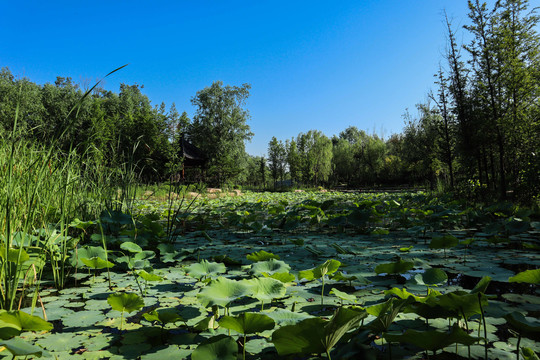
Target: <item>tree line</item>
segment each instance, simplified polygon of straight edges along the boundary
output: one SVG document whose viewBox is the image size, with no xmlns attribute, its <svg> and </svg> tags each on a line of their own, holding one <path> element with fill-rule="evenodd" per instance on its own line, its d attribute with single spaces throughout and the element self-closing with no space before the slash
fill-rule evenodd
<svg viewBox="0 0 540 360">
<path fill-rule="evenodd" d="M 537 31 L 539 18 L 526 0 L 499 0 L 491 10 L 478 0 L 469 0 L 469 22 L 460 32 L 445 15 L 447 39 L 446 49 L 435 75 L 434 88 L 413 112 L 405 111 L 403 131 L 386 139 L 351 126 L 331 138 L 315 129 L 288 139 L 271 138 L 265 158 L 246 155 L 244 143 L 253 136 L 248 123 L 250 116 L 246 106 L 251 85 L 231 86 L 218 81 L 196 93 L 191 100 L 195 110 L 193 118 L 179 113 L 173 103 L 168 110 L 164 104 L 154 107 L 142 92 L 143 86 L 121 84 L 119 94 L 97 87 L 81 101 L 83 90 L 69 78 L 58 77 L 54 84 L 38 85 L 25 78 L 18 79 L 6 68 L 0 69 L 0 131 L 8 133 L 18 111 L 20 137 L 47 145 L 58 133 L 63 135 L 58 147 L 65 152 L 73 148 L 111 167 L 132 162 L 144 181 L 163 181 L 180 169 L 179 147 L 183 138 L 200 148 L 208 159 L 206 167 L 198 176 L 211 185 L 236 184 L 270 187 L 292 184 L 315 186 L 345 185 L 351 187 L 382 185 L 423 184 L 479 194 L 495 194 L 503 199 L 511 191 L 526 199 L 537 197 L 540 189 L 540 42 Z M 459 44 L 457 38 L 469 38 L 467 43 Z"/>
<path fill-rule="evenodd" d="M 540 189 L 540 49 L 537 28 L 540 20 L 534 9 L 530 10 L 528 1 L 518 0 L 498 1 L 491 10 L 485 3 L 469 0 L 469 23 L 463 27 L 470 41 L 461 45 L 456 40 L 461 36 L 448 17 L 444 18 L 447 29 L 447 47 L 435 77 L 435 90 L 427 95 L 428 100 L 416 106 L 418 114 L 404 113 L 405 126 L 401 134 L 393 135 L 386 141 L 376 136 L 368 136 L 352 126 L 330 140 L 316 135 L 322 150 L 325 143 L 332 150 L 319 153 L 319 161 L 324 164 L 317 180 L 317 170 L 306 165 L 312 159 L 303 153 L 299 144 L 305 137 L 301 134 L 298 138 L 282 143 L 273 138 L 269 145 L 268 156 L 273 179 L 278 179 L 288 164 L 291 178 L 297 177 L 297 169 L 301 169 L 302 180 L 313 182 L 329 179 L 334 183 L 344 182 L 362 185 L 393 182 L 400 183 L 423 182 L 433 186 L 438 182 L 450 189 L 463 188 L 480 192 L 496 194 L 503 199 L 511 189 L 524 198 L 537 197 Z M 303 154 L 300 162 L 295 160 L 298 153 Z"/>
</svg>

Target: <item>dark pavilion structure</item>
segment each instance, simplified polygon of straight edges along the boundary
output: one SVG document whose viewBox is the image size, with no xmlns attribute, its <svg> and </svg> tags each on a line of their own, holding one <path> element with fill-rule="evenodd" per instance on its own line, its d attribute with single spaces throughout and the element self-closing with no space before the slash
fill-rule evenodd
<svg viewBox="0 0 540 360">
<path fill-rule="evenodd" d="M 185 169 L 194 168 L 204 169 L 208 160 L 205 154 L 198 148 L 185 139 L 185 138 L 182 134 L 180 152 L 179 154 L 182 159 L 183 157 L 182 178 L 183 180 L 185 177 Z"/>
</svg>

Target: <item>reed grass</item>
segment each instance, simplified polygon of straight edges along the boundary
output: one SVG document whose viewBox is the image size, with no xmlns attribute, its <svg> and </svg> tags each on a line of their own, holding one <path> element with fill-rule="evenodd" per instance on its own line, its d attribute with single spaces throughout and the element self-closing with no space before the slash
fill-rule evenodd
<svg viewBox="0 0 540 360">
<path fill-rule="evenodd" d="M 120 208 L 124 208 L 130 205 L 129 197 L 131 193 L 128 189 L 134 180 L 134 175 L 125 173 L 132 169 L 128 166 L 112 171 L 103 164 L 100 154 L 90 151 L 80 155 L 74 149 L 64 152 L 57 149 L 58 140 L 68 132 L 74 123 L 81 103 L 99 83 L 99 82 L 82 96 L 78 104 L 72 108 L 66 119 L 64 128 L 60 130 L 47 146 L 35 144 L 25 139 L 20 132 L 19 121 L 20 101 L 16 105 L 16 110 L 11 133 L 0 134 L 0 309 L 11 310 L 15 308 L 17 295 L 24 282 L 25 273 L 31 268 L 36 269 L 37 289 L 45 267 L 49 266 L 56 286 L 62 288 L 69 272 L 68 261 L 70 250 L 76 247 L 83 233 L 70 225 L 74 219 L 96 219 L 103 208 L 107 206 L 119 183 L 124 184 Z M 108 76 L 123 67 L 121 67 L 106 75 Z"/>
</svg>

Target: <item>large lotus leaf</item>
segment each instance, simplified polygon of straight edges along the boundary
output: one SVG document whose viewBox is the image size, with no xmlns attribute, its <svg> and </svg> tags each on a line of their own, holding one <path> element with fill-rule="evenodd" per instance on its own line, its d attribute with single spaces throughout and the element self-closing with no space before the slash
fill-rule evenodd
<svg viewBox="0 0 540 360">
<path fill-rule="evenodd" d="M 529 229 L 531 223 L 518 218 L 514 218 L 514 219 L 505 224 L 505 228 L 508 232 L 510 234 L 517 234 L 525 232 Z"/>
<path fill-rule="evenodd" d="M 383 337 L 389 342 L 403 342 L 412 344 L 425 350 L 434 351 L 441 349 L 453 344 L 458 343 L 469 346 L 481 340 L 479 337 L 473 337 L 468 334 L 458 326 L 455 324 L 450 332 L 430 331 L 418 331 L 410 329 L 406 330 L 403 334 L 395 335 L 397 334 L 384 334 Z"/>
<path fill-rule="evenodd" d="M 219 321 L 219 325 L 224 328 L 233 330 L 239 333 L 244 334 L 253 334 L 262 332 L 266 330 L 272 330 L 275 326 L 275 321 L 270 317 L 264 314 L 244 312 L 237 316 L 223 316 Z"/>
<path fill-rule="evenodd" d="M 79 248 L 74 251 L 71 260 L 73 266 L 77 265 L 79 267 L 86 265 L 81 261 L 83 258 L 90 259 L 96 257 L 103 259 L 107 259 L 107 254 L 106 250 L 102 247 L 96 246 L 87 246 L 89 247 Z"/>
<path fill-rule="evenodd" d="M 278 260 L 274 259 L 271 259 L 266 261 L 260 261 L 252 265 L 249 273 L 256 276 L 260 276 L 264 273 L 271 275 L 275 273 L 289 272 L 290 266 L 283 261 Z"/>
<path fill-rule="evenodd" d="M 451 292 L 439 296 L 429 305 L 435 304 L 440 306 L 447 310 L 454 311 L 457 317 L 464 316 L 467 318 L 477 314 L 481 314 L 481 309 L 479 303 L 479 295 L 484 309 L 488 306 L 488 301 L 485 295 L 481 293 L 471 293 Z"/>
<path fill-rule="evenodd" d="M 162 281 L 163 279 L 163 277 L 153 273 L 148 273 L 148 272 L 144 270 L 140 270 L 136 272 L 138 273 L 136 274 L 146 281 Z"/>
<path fill-rule="evenodd" d="M 358 327 L 360 323 L 360 321 L 368 316 L 365 310 L 359 307 L 339 307 L 324 328 L 324 335 L 322 342 L 327 351 L 333 348 L 345 333 Z"/>
<path fill-rule="evenodd" d="M 521 335 L 528 337 L 534 337 L 540 335 L 540 323 L 532 319 L 528 319 L 522 314 L 518 312 L 513 312 L 504 316 L 507 321 L 511 327 L 518 331 Z"/>
<path fill-rule="evenodd" d="M 325 351 L 325 349 L 321 341 L 324 335 L 324 326 L 329 322 L 317 317 L 303 320 L 294 325 L 290 325 L 284 326 L 274 331 L 272 335 L 272 342 L 276 348 L 279 355 L 282 356 L 292 354 L 300 354 L 321 353 Z"/>
<path fill-rule="evenodd" d="M 343 281 L 350 282 L 354 281 L 358 283 L 364 284 L 366 285 L 371 283 L 372 282 L 368 280 L 362 276 L 358 274 L 353 275 L 345 274 L 340 271 L 335 273 L 330 277 L 332 280 L 339 281 Z"/>
<path fill-rule="evenodd" d="M 245 282 L 228 279 L 223 277 L 219 277 L 206 286 L 197 294 L 197 298 L 204 307 L 210 307 L 216 305 L 225 307 L 234 300 L 250 294 L 250 287 Z"/>
<path fill-rule="evenodd" d="M 226 267 L 223 263 L 209 262 L 207 260 L 203 260 L 199 263 L 192 264 L 186 268 L 187 274 L 192 277 L 197 279 L 201 279 L 203 277 L 220 274 L 226 272 Z"/>
<path fill-rule="evenodd" d="M 154 251 L 150 250 L 143 250 L 143 251 L 135 253 L 133 256 L 133 259 L 137 261 L 148 260 L 149 260 L 153 259 L 156 255 Z"/>
<path fill-rule="evenodd" d="M 180 321 L 184 321 L 181 315 L 173 308 L 162 308 L 164 309 L 151 310 L 153 311 L 143 314 L 143 316 L 146 320 L 151 322 L 153 321 L 157 321 L 163 324 L 174 323 Z"/>
<path fill-rule="evenodd" d="M 111 268 L 115 265 L 111 262 L 105 260 L 99 257 L 93 257 L 91 258 L 80 258 L 81 262 L 88 267 L 91 268 L 96 269 Z"/>
<path fill-rule="evenodd" d="M 398 299 L 392 298 L 385 302 L 381 304 L 376 305 L 366 308 L 366 312 L 377 317 L 367 326 L 376 333 L 382 333 L 386 332 L 395 319 L 402 309 L 406 307 L 415 301 L 413 297 L 409 297 L 405 299 Z"/>
<path fill-rule="evenodd" d="M 275 309 L 277 310 L 266 312 L 264 313 L 272 318 L 279 326 L 289 325 L 293 325 L 301 321 L 309 318 L 313 318 L 313 316 L 307 313 L 295 312 L 285 309 Z"/>
<path fill-rule="evenodd" d="M 143 251 L 143 250 L 140 246 L 135 243 L 127 241 L 124 241 L 120 246 L 121 249 L 125 251 L 127 251 L 131 253 L 139 253 Z"/>
<path fill-rule="evenodd" d="M 260 252 L 254 252 L 246 256 L 247 259 L 254 262 L 264 261 L 268 260 L 273 259 L 279 260 L 281 258 L 279 256 L 272 253 L 269 253 L 263 250 L 258 251 Z"/>
<path fill-rule="evenodd" d="M 343 292 L 333 287 L 329 293 L 334 295 L 343 301 L 348 301 L 352 303 L 354 303 L 357 301 L 357 297 L 355 295 L 346 293 L 347 292 Z"/>
<path fill-rule="evenodd" d="M 510 282 L 526 283 L 535 284 L 540 284 L 540 269 L 536 269 L 534 270 L 527 270 L 519 273 L 514 276 L 511 277 L 507 280 Z"/>
<path fill-rule="evenodd" d="M 270 301 L 276 298 L 280 298 L 284 296 L 286 292 L 286 288 L 284 284 L 280 281 L 272 278 L 265 277 L 263 278 L 253 278 L 244 282 L 249 286 L 251 291 L 250 296 L 255 298 L 261 301 Z"/>
<path fill-rule="evenodd" d="M 299 280 L 303 279 L 307 279 L 309 281 L 316 279 L 319 279 L 326 275 L 329 275 L 337 271 L 341 264 L 338 260 L 331 259 L 326 261 L 322 264 L 314 268 L 306 270 L 300 271 L 298 275 Z"/>
<path fill-rule="evenodd" d="M 22 339 L 18 337 L 12 339 L 0 341 L 0 347 L 4 347 L 14 356 L 28 356 L 32 355 L 38 357 L 46 356 L 50 356 L 45 350 L 38 346 L 29 344 Z"/>
<path fill-rule="evenodd" d="M 414 268 L 415 265 L 414 262 L 401 259 L 400 258 L 397 262 L 380 264 L 375 267 L 375 272 L 378 274 L 384 273 L 389 274 L 399 274 L 404 273 Z"/>
<path fill-rule="evenodd" d="M 23 331 L 51 331 L 54 325 L 46 321 L 37 316 L 31 315 L 19 310 L 12 311 L 0 310 L 0 326 L 2 326 L 1 322 L 13 325 Z M 7 327 L 13 328 L 8 325 Z"/>
<path fill-rule="evenodd" d="M 540 360 L 540 359 L 536 353 L 535 352 L 535 351 L 530 348 L 526 347 L 521 347 L 521 353 L 525 360 Z"/>
<path fill-rule="evenodd" d="M 144 306 L 144 302 L 142 298 L 138 295 L 134 293 L 115 293 L 117 294 L 112 294 L 107 298 L 107 302 L 111 305 L 112 309 L 117 311 L 124 312 L 124 311 L 130 313 L 134 311 L 139 310 Z"/>
<path fill-rule="evenodd" d="M 0 339 L 8 339 L 18 335 L 22 332 L 22 328 L 16 324 L 9 323 L 3 322 L 5 321 L 0 320 Z"/>
<path fill-rule="evenodd" d="M 441 236 L 437 236 L 433 237 L 429 245 L 430 249 L 448 249 L 456 246 L 459 244 L 459 240 L 455 236 L 447 234 L 448 235 Z"/>
<path fill-rule="evenodd" d="M 418 284 L 425 285 L 436 285 L 444 283 L 448 280 L 448 276 L 444 270 L 436 268 L 429 268 L 423 273 L 415 275 L 415 279 Z"/>
<path fill-rule="evenodd" d="M 91 326 L 105 319 L 105 315 L 99 310 L 86 310 L 82 311 L 72 312 L 61 317 L 62 323 L 65 327 L 74 327 L 72 328 Z"/>
<path fill-rule="evenodd" d="M 278 280 L 285 284 L 289 283 L 294 282 L 296 278 L 295 277 L 294 275 L 287 272 L 284 272 L 280 273 L 275 273 L 271 275 L 270 275 L 266 273 L 262 273 L 263 276 L 266 277 Z"/>
<path fill-rule="evenodd" d="M 429 300 L 434 298 L 439 295 L 441 295 L 441 293 L 435 290 L 429 289 L 428 292 L 428 296 L 418 296 L 411 293 L 410 293 L 405 289 L 396 288 L 394 287 L 393 289 L 387 290 L 384 291 L 386 298 L 390 295 L 394 295 L 401 299 L 406 299 L 410 297 L 414 298 L 415 301 L 423 303 Z M 374 309 L 369 311 L 375 311 L 375 307 Z M 374 314 L 372 314 L 376 316 L 378 315 Z"/>
<path fill-rule="evenodd" d="M 107 254 L 105 249 L 103 247 L 93 246 L 88 246 L 90 247 L 81 248 L 77 250 L 77 254 L 78 258 L 87 258 L 87 259 L 95 257 L 106 258 Z"/>
<path fill-rule="evenodd" d="M 191 355 L 191 360 L 237 360 L 238 350 L 238 346 L 233 338 L 222 334 L 210 338 L 203 342 L 195 349 Z"/>
<path fill-rule="evenodd" d="M 8 250 L 7 257 L 7 261 L 15 263 L 19 265 L 22 264 L 30 258 L 28 254 L 25 250 L 20 248 L 18 249 L 11 248 Z M 5 261 L 6 257 L 6 250 L 5 246 L 0 246 L 0 258 L 4 259 Z M 19 257 L 20 254 L 20 259 Z"/>
<path fill-rule="evenodd" d="M 415 302 L 403 308 L 403 313 L 414 313 L 426 319 L 449 318 L 456 316 L 456 312 L 451 310 L 446 309 L 441 306 L 433 304 L 430 304 L 431 298 L 428 297 L 426 302 Z"/>
<path fill-rule="evenodd" d="M 486 290 L 490 283 L 492 279 L 488 276 L 483 276 L 475 286 L 470 292 L 470 294 L 485 293 Z"/>
</svg>

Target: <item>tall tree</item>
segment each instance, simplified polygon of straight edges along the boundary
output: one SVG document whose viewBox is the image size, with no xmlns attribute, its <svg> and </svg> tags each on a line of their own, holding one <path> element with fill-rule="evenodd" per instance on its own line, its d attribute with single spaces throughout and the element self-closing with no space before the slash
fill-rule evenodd
<svg viewBox="0 0 540 360">
<path fill-rule="evenodd" d="M 234 178 L 241 170 L 237 161 L 245 152 L 245 141 L 251 139 L 252 135 L 247 121 L 250 117 L 249 113 L 245 106 L 246 100 L 249 96 L 250 85 L 244 83 L 241 87 L 225 85 L 220 81 L 216 81 L 211 86 L 197 92 L 191 101 L 197 109 L 189 131 L 189 137 L 193 143 L 201 149 L 209 158 L 208 173 L 218 184 L 222 184 L 226 181 Z"/>
<path fill-rule="evenodd" d="M 439 138 L 442 142 L 440 147 L 442 150 L 442 161 L 447 164 L 450 178 L 450 188 L 454 189 L 454 169 L 453 162 L 454 158 L 455 128 L 455 124 L 454 117 L 449 108 L 449 101 L 448 80 L 444 74 L 441 65 L 436 75 L 437 78 L 436 83 L 438 86 L 438 91 L 437 96 L 430 94 L 430 98 L 436 103 L 441 116 L 437 128 L 439 132 Z"/>
<path fill-rule="evenodd" d="M 284 179 L 286 155 L 286 151 L 284 145 L 282 141 L 278 141 L 274 135 L 269 143 L 268 148 L 268 158 L 270 170 L 274 181 L 274 188 L 276 187 L 276 183 L 278 178 Z"/>
</svg>

